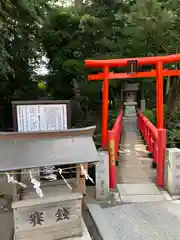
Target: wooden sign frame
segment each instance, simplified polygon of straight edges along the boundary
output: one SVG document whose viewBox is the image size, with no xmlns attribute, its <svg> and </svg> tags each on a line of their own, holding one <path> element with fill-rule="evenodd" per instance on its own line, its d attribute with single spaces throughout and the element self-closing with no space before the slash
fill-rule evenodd
<svg viewBox="0 0 180 240">
<path fill-rule="evenodd" d="M 72 113 L 71 104 L 71 100 L 35 100 L 31 101 L 12 101 L 12 109 L 13 123 L 13 127 L 14 131 L 18 131 L 17 113 L 17 106 L 22 105 L 45 105 L 50 104 L 54 105 L 65 104 L 67 105 L 67 125 L 68 129 L 71 128 L 71 119 Z"/>
</svg>

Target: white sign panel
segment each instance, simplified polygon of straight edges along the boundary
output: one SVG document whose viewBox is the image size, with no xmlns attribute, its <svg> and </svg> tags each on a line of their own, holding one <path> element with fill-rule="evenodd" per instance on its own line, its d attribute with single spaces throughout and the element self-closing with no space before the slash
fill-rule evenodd
<svg viewBox="0 0 180 240">
<path fill-rule="evenodd" d="M 17 118 L 18 132 L 23 132 L 40 131 L 44 131 L 51 130 L 49 131 L 58 130 L 63 130 L 67 129 L 67 105 L 65 104 L 47 104 L 45 105 L 21 105 L 17 106 Z"/>
</svg>

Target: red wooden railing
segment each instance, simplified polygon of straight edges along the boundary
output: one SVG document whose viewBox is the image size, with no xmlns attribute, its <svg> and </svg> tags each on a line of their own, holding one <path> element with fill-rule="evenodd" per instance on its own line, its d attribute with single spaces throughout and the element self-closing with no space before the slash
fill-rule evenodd
<svg viewBox="0 0 180 240">
<path fill-rule="evenodd" d="M 112 130 L 109 130 L 108 133 L 108 143 L 109 161 L 109 187 L 113 189 L 117 188 L 116 187 L 116 161 L 118 160 L 118 156 L 119 144 L 121 140 L 122 129 L 123 115 L 123 109 L 121 109 L 117 118 L 113 126 Z"/>
<path fill-rule="evenodd" d="M 144 116 L 140 110 L 138 112 L 138 127 L 147 145 L 148 151 L 152 153 L 153 159 L 154 161 L 157 165 L 157 185 L 160 187 L 164 187 L 164 167 L 165 159 L 166 139 L 166 129 L 158 129 Z"/>
<path fill-rule="evenodd" d="M 147 145 L 147 150 L 151 153 L 152 153 L 154 161 L 157 163 L 157 152 L 158 134 L 158 129 L 144 116 L 140 110 L 139 109 L 138 116 L 138 127 Z"/>
</svg>

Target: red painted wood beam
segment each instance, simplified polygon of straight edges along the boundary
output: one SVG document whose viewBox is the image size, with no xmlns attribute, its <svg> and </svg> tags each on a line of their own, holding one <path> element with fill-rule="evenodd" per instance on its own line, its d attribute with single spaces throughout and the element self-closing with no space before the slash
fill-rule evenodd
<svg viewBox="0 0 180 240">
<path fill-rule="evenodd" d="M 108 78 L 109 70 L 108 66 L 105 66 L 103 75 L 104 79 L 103 84 L 103 97 L 102 102 L 103 100 L 102 111 L 102 147 L 104 148 L 106 146 L 108 138 L 108 107 L 109 91 L 109 83 Z"/>
<path fill-rule="evenodd" d="M 117 73 L 109 72 L 108 77 L 108 79 L 119 79 L 136 78 L 143 78 L 152 77 L 156 77 L 156 71 L 154 70 L 146 72 L 139 72 L 134 74 L 122 73 Z M 180 70 L 171 70 L 165 69 L 162 71 L 163 75 L 164 76 L 180 76 Z M 97 74 L 92 74 L 88 75 L 88 80 L 103 80 L 104 78 L 104 73 L 99 73 Z"/>
<path fill-rule="evenodd" d="M 163 100 L 163 64 L 160 62 L 158 62 L 156 66 L 156 98 L 157 114 L 157 128 L 159 129 L 163 129 L 164 127 L 164 117 Z"/>
<path fill-rule="evenodd" d="M 162 62 L 164 64 L 168 63 L 179 62 L 180 60 L 180 54 L 173 54 L 175 55 L 157 56 L 148 57 L 132 58 L 117 59 L 103 60 L 85 60 L 85 66 L 88 68 L 103 68 L 105 65 L 109 67 L 119 67 L 126 66 L 128 63 L 128 61 L 135 60 L 139 61 L 138 62 L 138 65 L 154 65 L 158 62 Z"/>
</svg>

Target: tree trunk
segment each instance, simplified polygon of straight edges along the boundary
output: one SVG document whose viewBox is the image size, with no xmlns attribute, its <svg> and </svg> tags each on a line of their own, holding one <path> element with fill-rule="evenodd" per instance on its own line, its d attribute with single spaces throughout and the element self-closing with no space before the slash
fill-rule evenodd
<svg viewBox="0 0 180 240">
<path fill-rule="evenodd" d="M 83 2 L 83 0 L 75 0 L 75 6 L 78 11 L 81 11 Z"/>
<path fill-rule="evenodd" d="M 166 85 L 165 96 L 168 96 L 168 94 L 170 90 L 170 81 L 171 81 L 170 77 L 167 77 L 166 81 Z"/>
<path fill-rule="evenodd" d="M 180 107 L 180 76 L 176 76 L 178 77 L 168 77 L 168 80 L 166 82 L 166 95 L 167 99 L 166 104 L 168 107 L 166 119 L 166 127 L 167 129 L 171 121 L 171 113 L 178 107 Z M 178 64 L 176 64 L 176 70 L 180 69 L 180 65 Z M 179 47 L 177 47 L 176 52 L 177 53 L 180 51 Z"/>
<path fill-rule="evenodd" d="M 169 81 L 170 81 L 170 87 L 168 87 L 168 91 L 166 104 L 168 108 L 167 112 L 166 123 L 166 125 L 167 129 L 171 121 L 171 113 L 178 107 L 180 107 L 180 78 L 179 76 L 177 77 L 171 77 Z M 167 91 L 167 88 L 166 89 Z"/>
</svg>

